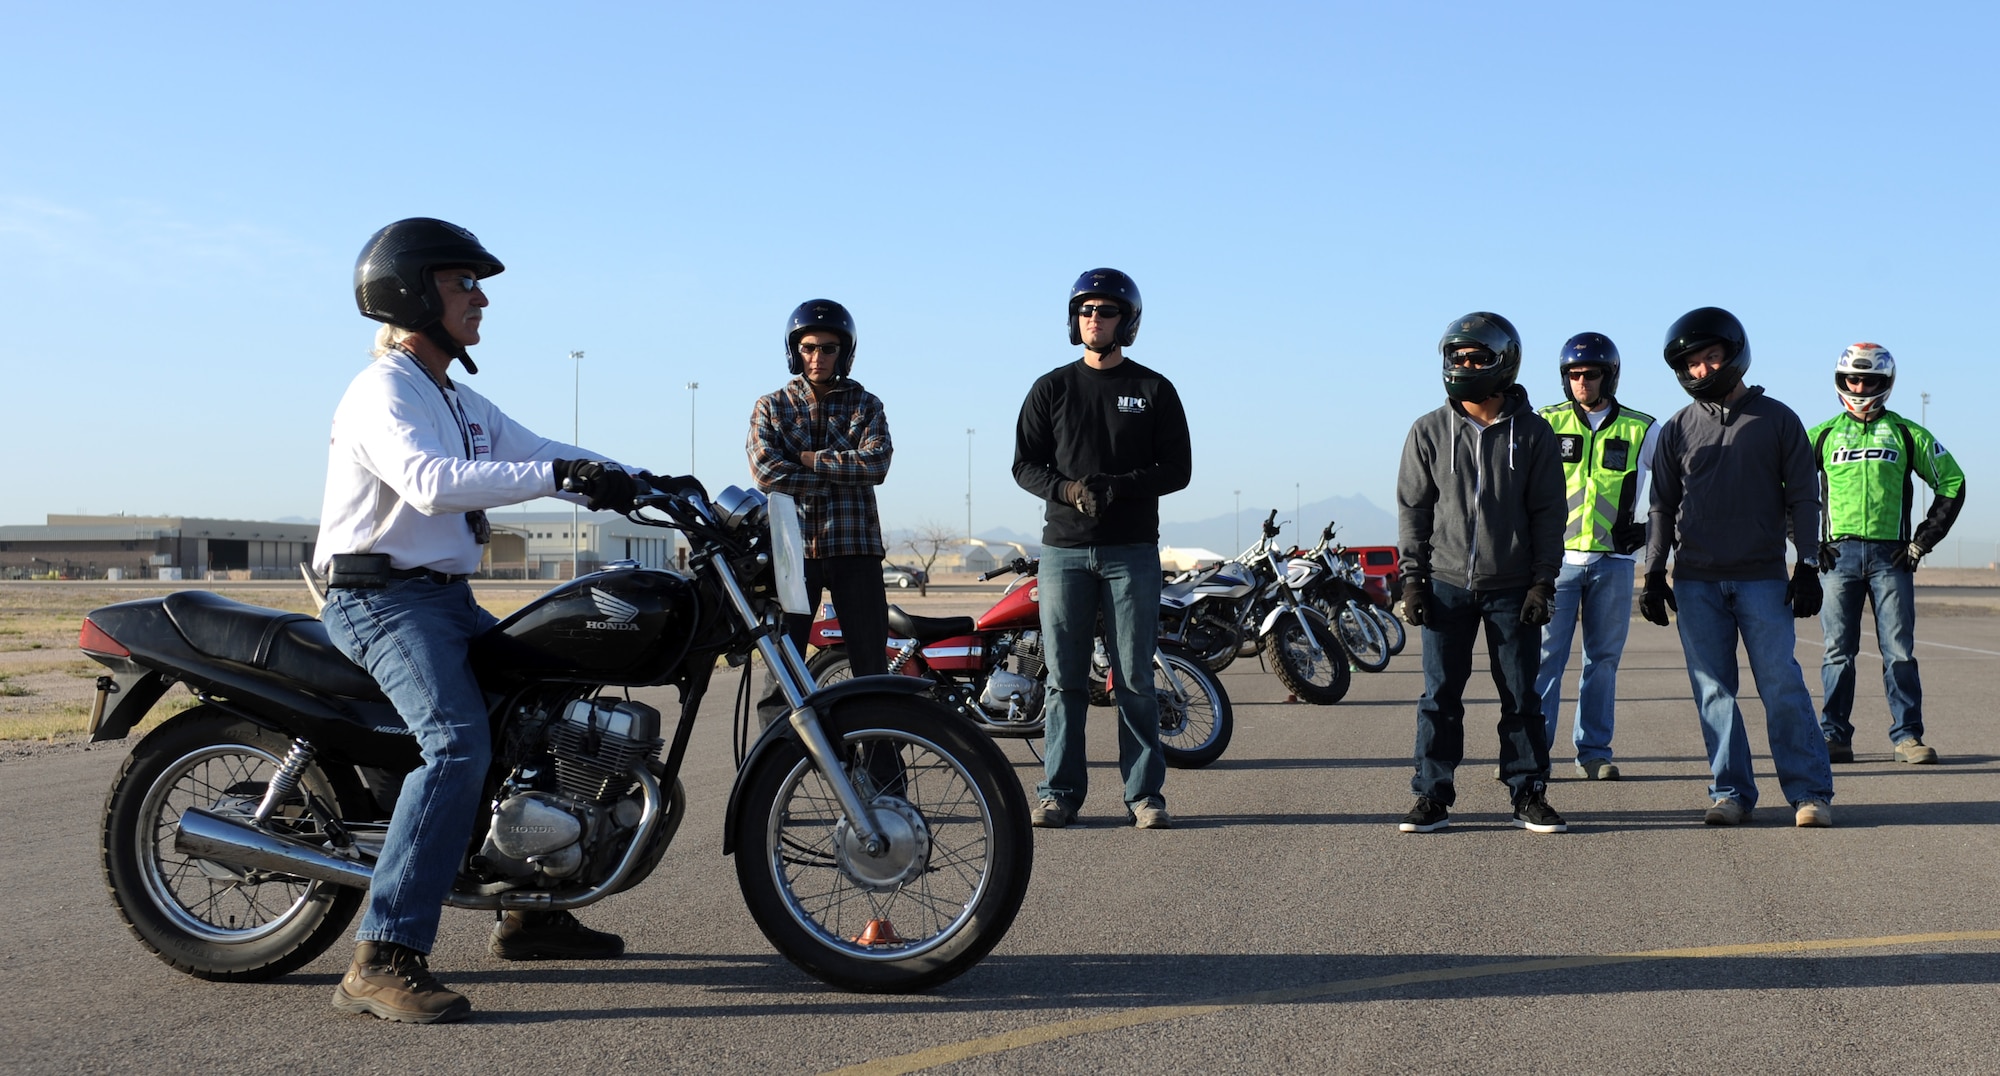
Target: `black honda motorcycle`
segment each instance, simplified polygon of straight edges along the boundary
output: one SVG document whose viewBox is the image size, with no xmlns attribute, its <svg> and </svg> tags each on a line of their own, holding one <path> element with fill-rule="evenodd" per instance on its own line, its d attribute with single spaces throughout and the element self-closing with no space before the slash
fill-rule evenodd
<svg viewBox="0 0 2000 1076">
<path fill-rule="evenodd" d="M 553 589 L 474 642 L 473 665 L 489 701 L 494 756 L 479 821 L 446 904 L 459 908 L 560 910 L 585 906 L 645 880 L 674 836 L 688 801 L 679 779 L 694 721 L 719 659 L 748 673 L 752 649 L 773 669 L 794 710 L 746 749 L 749 708 L 738 709 L 739 770 L 728 803 L 723 839 L 750 912 L 769 942 L 801 969 L 835 986 L 869 992 L 913 991 L 947 981 L 977 963 L 1009 930 L 1030 881 L 1033 844 L 1025 795 L 1006 758 L 989 738 L 923 696 L 926 682 L 895 676 L 852 678 L 819 690 L 781 627 L 780 608 L 807 613 L 800 531 L 791 499 L 730 488 L 713 500 L 690 478 L 639 498 L 632 521 L 683 531 L 692 549 L 686 574 L 617 564 Z M 403 776 L 421 762 L 417 745 L 369 674 L 337 652 L 319 620 L 187 591 L 95 609 L 82 624 L 81 648 L 111 671 L 99 679 L 91 739 L 122 739 L 177 681 L 201 700 L 137 742 L 107 797 L 102 844 L 103 867 L 118 910 L 144 946 L 178 969 L 205 979 L 264 980 L 304 966 L 345 933 L 371 878 Z M 658 710 L 613 690 L 673 684 L 682 712 L 669 734 Z"/>
</svg>

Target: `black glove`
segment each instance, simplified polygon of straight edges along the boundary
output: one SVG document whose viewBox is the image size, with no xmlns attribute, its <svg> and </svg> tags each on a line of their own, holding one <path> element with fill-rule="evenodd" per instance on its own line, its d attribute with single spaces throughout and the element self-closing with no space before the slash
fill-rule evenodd
<svg viewBox="0 0 2000 1076">
<path fill-rule="evenodd" d="M 1428 581 L 1420 577 L 1404 578 L 1400 599 L 1402 619 L 1411 626 L 1420 627 L 1435 617 L 1434 597 Z"/>
<path fill-rule="evenodd" d="M 1668 610 L 1677 611 L 1677 604 L 1664 571 L 1646 573 L 1640 601 L 1641 614 L 1647 621 L 1660 626 L 1669 626 Z"/>
<path fill-rule="evenodd" d="M 583 495 L 586 499 L 585 507 L 590 511 L 609 510 L 624 512 L 634 508 L 634 497 L 644 491 L 644 486 L 635 478 L 615 465 L 600 461 L 559 459 L 552 462 L 553 474 L 559 491 Z"/>
<path fill-rule="evenodd" d="M 1892 552 L 1892 562 L 1895 568 L 1904 572 L 1913 573 L 1917 570 L 1920 560 L 1930 551 L 1917 542 L 1911 541 Z M 1822 570 L 1826 570 L 1823 561 Z"/>
<path fill-rule="evenodd" d="M 638 476 L 650 486 L 654 491 L 705 502 L 707 498 L 705 489 L 697 478 L 691 475 L 677 476 L 660 476 L 641 471 Z"/>
<path fill-rule="evenodd" d="M 1646 543 L 1646 524 L 1638 519 L 1627 523 L 1614 525 L 1612 529 L 1612 539 L 1614 551 L 1621 554 L 1631 553 L 1643 548 Z"/>
<path fill-rule="evenodd" d="M 1540 627 L 1548 624 L 1551 619 L 1553 603 L 1555 599 L 1555 585 L 1552 580 L 1540 579 L 1534 582 L 1528 590 L 1524 599 L 1519 618 L 1521 623 L 1533 627 Z"/>
<path fill-rule="evenodd" d="M 1823 590 L 1818 570 L 1802 561 L 1796 565 L 1790 582 L 1787 587 L 1786 597 L 1795 618 L 1808 618 L 1818 615 L 1823 601 Z"/>
<path fill-rule="evenodd" d="M 1839 558 L 1839 549 L 1837 544 L 1833 542 L 1823 542 L 1819 544 L 1818 554 L 1819 570 L 1821 574 L 1829 573 L 1835 566 Z"/>
<path fill-rule="evenodd" d="M 1061 484 L 1059 491 L 1063 501 L 1088 517 L 1096 518 L 1110 502 L 1109 484 L 1100 474 L 1081 480 L 1069 480 Z"/>
</svg>

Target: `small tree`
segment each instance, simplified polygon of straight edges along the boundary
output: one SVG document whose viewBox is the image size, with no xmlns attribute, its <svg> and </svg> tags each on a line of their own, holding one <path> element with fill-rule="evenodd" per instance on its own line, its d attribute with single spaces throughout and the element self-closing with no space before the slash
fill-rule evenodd
<svg viewBox="0 0 2000 1076">
<path fill-rule="evenodd" d="M 959 543 L 958 533 L 948 525 L 934 521 L 927 521 L 916 529 L 912 536 L 905 539 L 897 548 L 908 551 L 921 570 L 923 581 L 920 585 L 920 594 L 927 596 L 927 584 L 931 569 L 944 550 Z"/>
</svg>

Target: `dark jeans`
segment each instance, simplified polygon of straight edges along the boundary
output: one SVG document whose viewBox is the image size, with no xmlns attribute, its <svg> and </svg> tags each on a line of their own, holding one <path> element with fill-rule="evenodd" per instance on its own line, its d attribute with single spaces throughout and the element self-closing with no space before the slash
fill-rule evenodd
<svg viewBox="0 0 2000 1076">
<path fill-rule="evenodd" d="M 1854 660 L 1859 650 L 1864 602 L 1873 603 L 1875 639 L 1883 664 L 1883 678 L 1890 717 L 1889 742 L 1923 737 L 1922 691 L 1913 647 L 1915 617 L 1913 575 L 1895 567 L 1892 557 L 1901 542 L 1876 542 L 1851 539 L 1839 542 L 1839 557 L 1825 579 L 1825 598 L 1820 620 L 1826 647 L 1822 667 L 1823 704 L 1819 723 L 1824 739 L 1850 744 L 1855 732 L 1851 717 L 1857 677 Z"/>
<path fill-rule="evenodd" d="M 887 603 L 882 577 L 882 557 L 857 555 L 806 559 L 805 578 L 809 602 L 816 610 L 824 593 L 830 593 L 854 677 L 887 672 Z M 767 670 L 757 712 L 763 727 L 784 719 L 791 709 L 780 686 Z M 786 630 L 803 656 L 814 615 L 785 615 Z"/>
<path fill-rule="evenodd" d="M 1434 579 L 1432 613 L 1422 628 L 1425 691 L 1418 704 L 1412 791 L 1447 806 L 1455 802 L 1454 772 L 1464 755 L 1464 689 L 1471 675 L 1474 640 L 1484 625 L 1490 667 L 1500 701 L 1499 754 L 1502 776 L 1515 800 L 1544 789 L 1549 768 L 1549 746 L 1534 683 L 1539 669 L 1541 630 L 1519 622 L 1526 587 L 1474 592 Z"/>
</svg>

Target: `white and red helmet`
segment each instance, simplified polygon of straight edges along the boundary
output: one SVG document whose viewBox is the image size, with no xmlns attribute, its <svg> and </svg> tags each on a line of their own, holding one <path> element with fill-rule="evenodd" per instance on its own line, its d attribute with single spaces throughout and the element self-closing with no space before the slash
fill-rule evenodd
<svg viewBox="0 0 2000 1076">
<path fill-rule="evenodd" d="M 1847 411 L 1856 419 L 1863 422 L 1871 421 L 1883 413 L 1895 381 L 1895 360 L 1886 348 L 1872 342 L 1858 342 L 1846 348 L 1836 362 L 1835 387 Z M 1866 378 L 1864 390 L 1856 392 L 1850 389 L 1846 381 L 1851 377 Z"/>
</svg>

